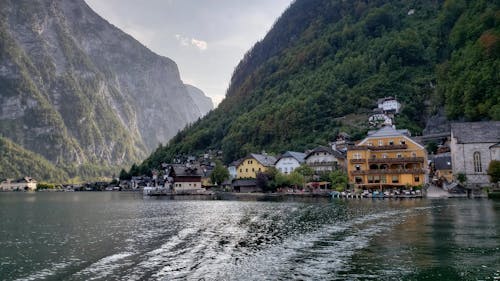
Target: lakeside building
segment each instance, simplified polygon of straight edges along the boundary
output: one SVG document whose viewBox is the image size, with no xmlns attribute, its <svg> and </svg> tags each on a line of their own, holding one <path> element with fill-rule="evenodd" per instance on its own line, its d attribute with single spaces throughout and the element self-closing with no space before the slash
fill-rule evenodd
<svg viewBox="0 0 500 281">
<path fill-rule="evenodd" d="M 378 130 L 369 132 L 368 136 L 356 145 L 349 147 L 347 153 L 348 180 L 358 188 L 367 189 L 403 188 L 407 186 L 423 186 L 426 182 L 426 176 L 427 156 L 425 148 L 411 138 L 408 130 L 397 130 L 391 126 L 385 126 Z"/>
<path fill-rule="evenodd" d="M 453 173 L 452 166 L 451 153 L 443 153 L 441 154 L 437 154 L 432 156 L 432 159 L 429 160 L 432 162 L 432 167 L 434 174 L 434 179 L 437 180 L 446 180 L 446 182 L 452 182 L 453 180 Z"/>
<path fill-rule="evenodd" d="M 242 178 L 256 178 L 256 174 L 259 172 L 266 172 L 269 167 L 273 167 L 276 162 L 276 157 L 265 154 L 251 154 L 243 159 L 237 167 L 237 178 L 241 179 Z"/>
<path fill-rule="evenodd" d="M 25 178 L 17 179 L 18 180 L 7 179 L 5 180 L 0 183 L 0 191 L 35 191 L 37 187 L 37 181 L 30 177 L 23 177 Z"/>
<path fill-rule="evenodd" d="M 201 191 L 202 185 L 202 180 L 203 174 L 202 169 L 198 166 L 188 164 L 184 165 L 178 164 L 173 164 L 169 166 L 168 171 L 167 177 L 173 186 L 174 190 L 189 190 L 200 189 Z"/>
<path fill-rule="evenodd" d="M 450 144 L 451 156 L 453 167 L 453 173 L 455 178 L 460 174 L 465 174 L 466 178 L 466 186 L 471 189 L 479 188 L 490 185 L 490 180 L 487 171 L 489 164 L 492 160 L 500 160 L 499 144 L 500 140 L 500 121 L 489 121 L 485 122 L 464 122 L 451 124 L 451 140 Z"/>
<path fill-rule="evenodd" d="M 319 146 L 314 149 L 308 153 L 304 159 L 307 165 L 313 169 L 317 173 L 321 173 L 328 172 L 339 169 L 344 169 L 345 165 L 345 156 L 340 152 L 329 147 Z"/>
<path fill-rule="evenodd" d="M 306 154 L 305 153 L 290 151 L 288 151 L 279 157 L 275 165 L 276 169 L 279 171 L 284 174 L 291 174 L 295 169 L 299 167 L 304 163 L 305 163 L 305 158 Z"/>
<path fill-rule="evenodd" d="M 228 170 L 230 177 L 231 180 L 237 178 L 238 173 L 237 172 L 237 168 L 241 162 L 241 160 L 236 160 L 238 161 L 234 161 L 228 165 Z"/>
</svg>

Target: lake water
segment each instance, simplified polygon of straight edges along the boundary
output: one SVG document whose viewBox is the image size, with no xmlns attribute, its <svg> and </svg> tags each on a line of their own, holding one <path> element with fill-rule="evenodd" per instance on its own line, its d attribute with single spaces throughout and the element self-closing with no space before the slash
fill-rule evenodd
<svg viewBox="0 0 500 281">
<path fill-rule="evenodd" d="M 456 280 L 500 280 L 500 200 L 370 200 L 292 199 L 280 202 L 258 201 L 232 201 L 145 199 L 139 194 L 114 192 L 103 193 L 0 193 L 0 280 Z"/>
</svg>

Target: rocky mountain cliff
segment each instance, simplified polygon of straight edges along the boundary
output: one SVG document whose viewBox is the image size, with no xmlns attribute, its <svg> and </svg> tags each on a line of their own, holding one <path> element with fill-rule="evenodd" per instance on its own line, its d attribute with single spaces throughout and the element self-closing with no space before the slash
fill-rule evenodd
<svg viewBox="0 0 500 281">
<path fill-rule="evenodd" d="M 191 85 L 185 84 L 185 86 L 189 94 L 194 101 L 195 104 L 203 117 L 205 115 L 214 108 L 213 101 L 208 97 L 199 89 Z"/>
<path fill-rule="evenodd" d="M 288 150 L 303 151 L 332 141 L 340 131 L 348 132 L 354 139 L 361 139 L 369 129 L 367 120 L 380 97 L 395 96 L 404 106 L 395 121 L 397 127 L 409 129 L 414 135 L 421 134 L 429 120 L 440 123 L 439 116 L 447 120 L 500 120 L 500 5 L 498 1 L 426 0 L 419 1 L 353 0 L 295 0 L 277 21 L 262 41 L 257 42 L 242 59 L 234 71 L 226 96 L 219 106 L 205 117 L 174 137 L 168 146 L 153 153 L 141 166 L 139 171 L 146 172 L 178 154 L 194 154 L 210 149 L 222 149 L 227 163 L 251 153 L 264 150 L 271 153 L 278 153 Z"/>
<path fill-rule="evenodd" d="M 210 109 L 206 98 L 200 90 L 194 98 L 191 87 L 186 87 L 181 80 L 177 66 L 172 60 L 153 53 L 133 38 L 112 25 L 93 12 L 83 0 L 3 0 L 0 9 L 0 135 L 29 150 L 39 154 L 60 167 L 73 166 L 70 176 L 78 175 L 78 167 L 82 165 L 108 166 L 125 165 L 141 159 L 161 143 L 166 142 L 187 124 L 195 121 Z"/>
</svg>

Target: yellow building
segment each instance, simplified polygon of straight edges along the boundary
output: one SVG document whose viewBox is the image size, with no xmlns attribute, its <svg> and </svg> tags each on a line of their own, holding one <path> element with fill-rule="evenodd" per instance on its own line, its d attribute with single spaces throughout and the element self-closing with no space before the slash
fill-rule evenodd
<svg viewBox="0 0 500 281">
<path fill-rule="evenodd" d="M 237 167 L 237 178 L 256 178 L 256 174 L 259 172 L 265 172 L 269 167 L 273 167 L 276 162 L 276 158 L 272 156 L 264 154 L 251 154 L 243 159 Z"/>
<path fill-rule="evenodd" d="M 349 181 L 358 188 L 363 189 L 377 189 L 382 190 L 386 188 L 400 188 L 408 185 L 413 186 L 425 185 L 426 181 L 426 177 L 427 155 L 424 147 L 410 138 L 408 130 L 397 130 L 390 126 L 386 126 L 374 132 L 369 132 L 367 137 L 356 145 L 348 148 L 347 156 Z"/>
</svg>

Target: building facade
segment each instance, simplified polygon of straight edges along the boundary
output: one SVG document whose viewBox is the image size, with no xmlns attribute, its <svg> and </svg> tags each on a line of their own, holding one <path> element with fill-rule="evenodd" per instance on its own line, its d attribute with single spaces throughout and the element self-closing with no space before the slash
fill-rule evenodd
<svg viewBox="0 0 500 281">
<path fill-rule="evenodd" d="M 497 150 L 497 146 L 500 141 L 500 121 L 491 121 L 487 122 L 464 122 L 451 124 L 451 138 L 450 147 L 454 178 L 457 179 L 458 174 L 464 174 L 466 178 L 466 186 L 470 188 L 475 188 L 490 185 L 490 180 L 487 174 L 487 170 L 489 163 L 493 160 L 500 160 Z"/>
<path fill-rule="evenodd" d="M 200 189 L 201 191 L 202 185 L 202 181 L 203 173 L 202 169 L 198 166 L 186 164 L 186 165 L 174 164 L 170 166 L 168 177 L 171 182 L 171 185 L 174 190 L 180 190 L 178 191 L 187 190 L 191 190 Z"/>
<path fill-rule="evenodd" d="M 304 159 L 306 155 L 305 153 L 296 152 L 290 151 L 288 151 L 279 157 L 275 165 L 276 169 L 282 173 L 285 174 L 290 174 L 296 169 L 302 165 L 305 161 Z"/>
<path fill-rule="evenodd" d="M 319 146 L 311 151 L 306 155 L 305 160 L 306 164 L 310 167 L 317 173 L 322 173 L 331 171 L 339 169 L 344 169 L 345 165 L 345 156 L 340 152 L 331 148 L 323 146 Z"/>
<path fill-rule="evenodd" d="M 411 138 L 407 130 L 397 130 L 390 126 L 386 126 L 376 131 L 369 132 L 368 136 L 356 145 L 349 148 L 347 154 L 348 180 L 358 188 L 367 189 L 402 188 L 409 186 L 421 186 L 425 184 L 427 180 L 426 176 L 427 172 L 427 156 L 425 148 Z"/>
<path fill-rule="evenodd" d="M 0 183 L 0 191 L 35 191 L 37 187 L 37 181 L 29 177 L 25 177 L 20 179 L 14 180 L 8 179 Z"/>
<path fill-rule="evenodd" d="M 251 154 L 243 159 L 240 163 L 237 168 L 237 178 L 241 179 L 242 178 L 256 178 L 256 174 L 260 172 L 266 172 L 269 167 L 274 167 L 275 161 L 276 163 L 276 158 L 272 156 L 265 154 Z"/>
</svg>

